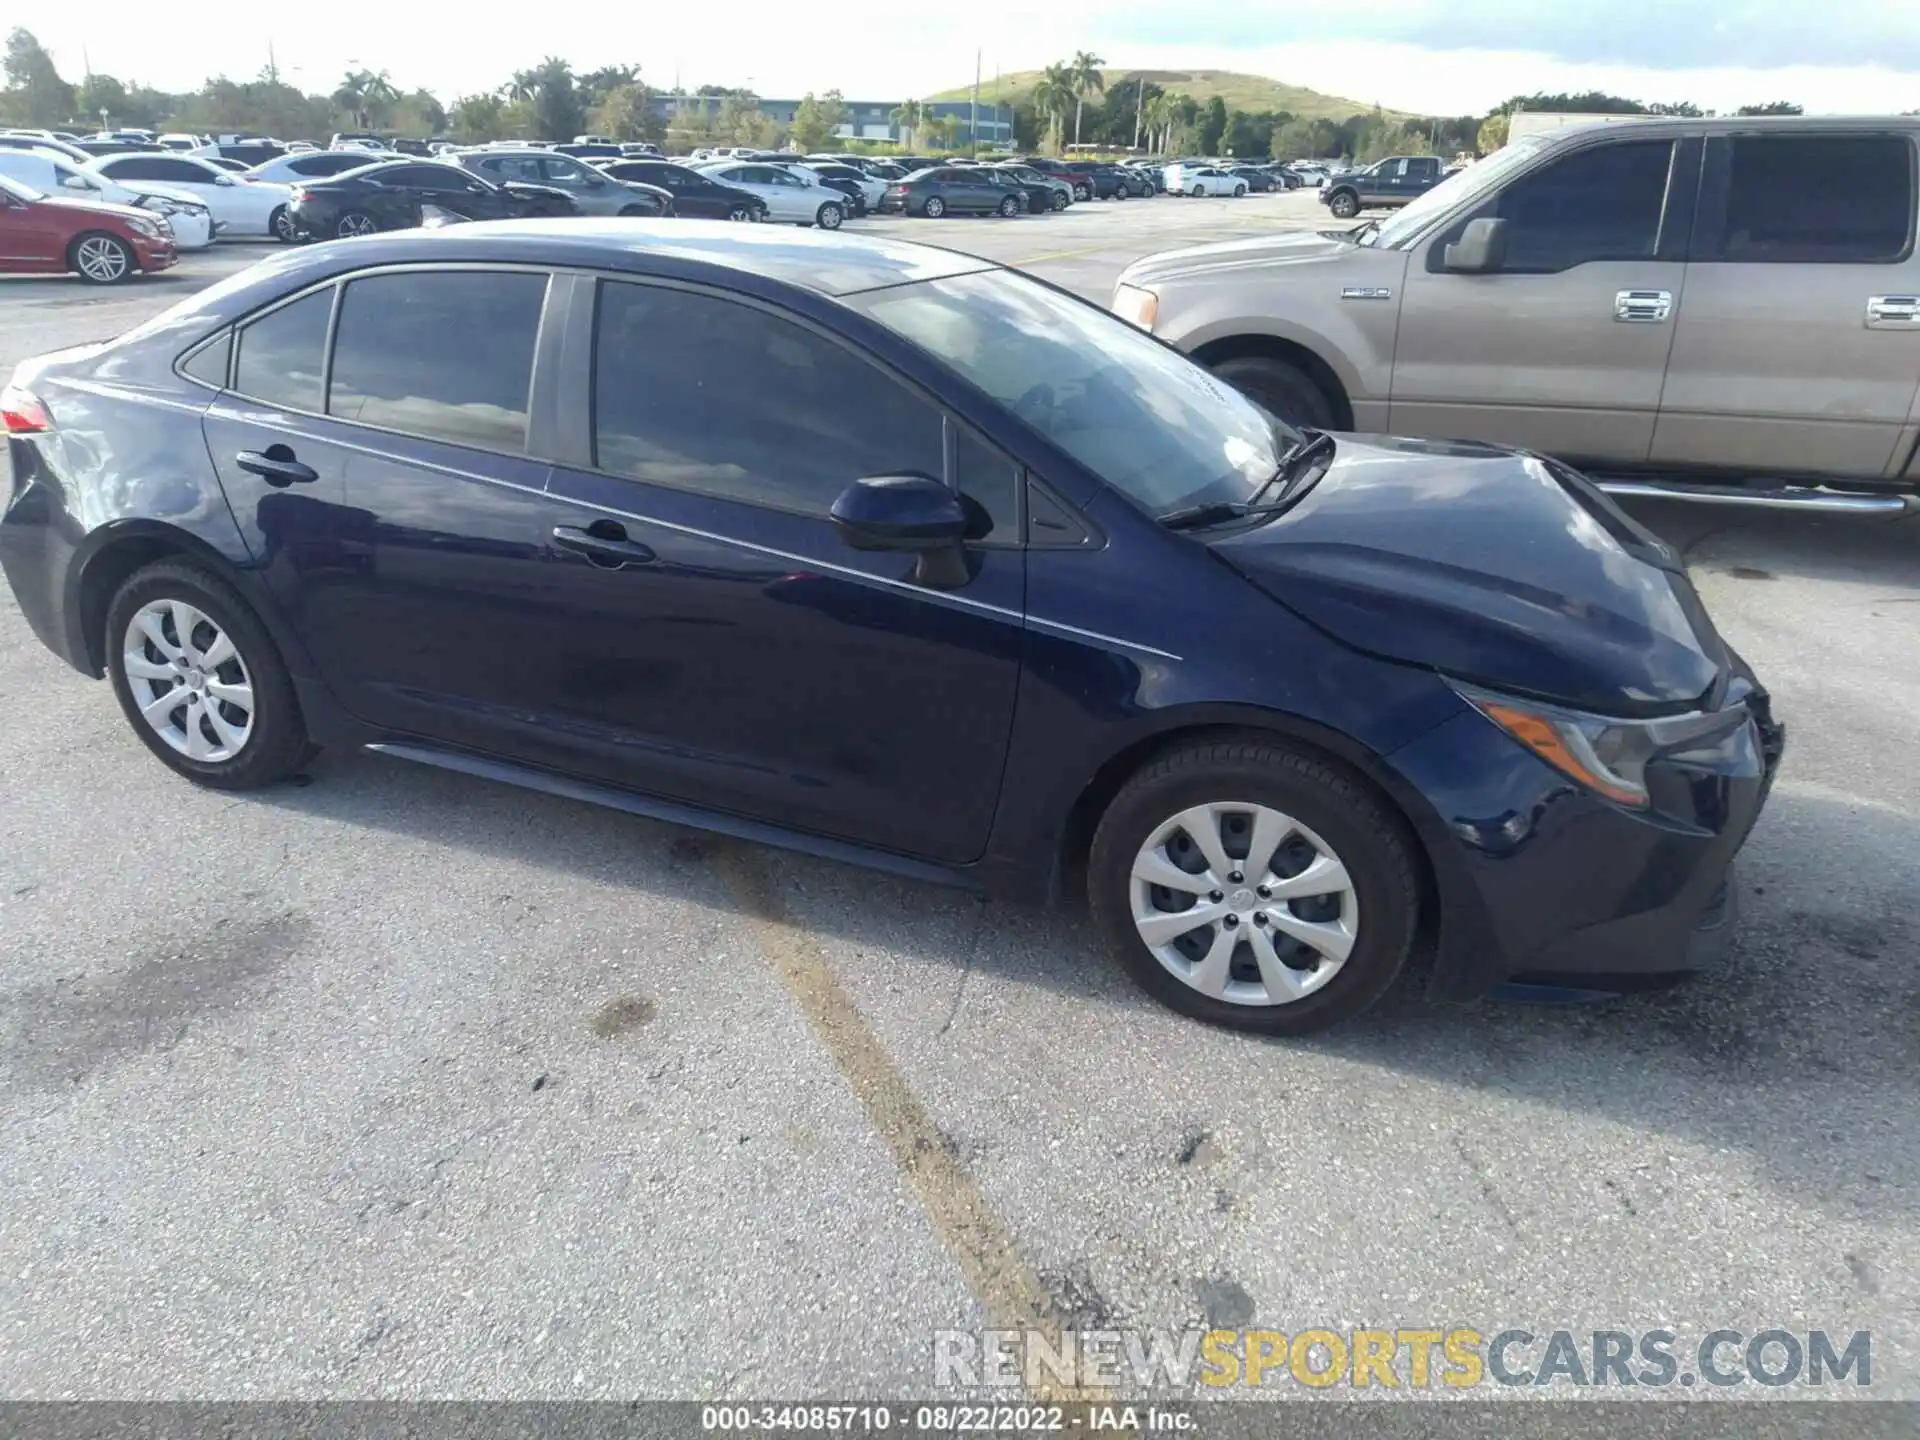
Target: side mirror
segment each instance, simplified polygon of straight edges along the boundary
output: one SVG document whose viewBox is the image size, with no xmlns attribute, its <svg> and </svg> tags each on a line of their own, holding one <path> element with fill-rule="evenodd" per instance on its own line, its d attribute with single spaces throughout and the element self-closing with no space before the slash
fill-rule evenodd
<svg viewBox="0 0 1920 1440">
<path fill-rule="evenodd" d="M 1442 257 L 1443 268 L 1447 271 L 1461 273 L 1490 273 L 1499 271 L 1503 266 L 1506 254 L 1508 220 L 1483 216 L 1469 221 L 1458 240 L 1445 246 Z"/>
<path fill-rule="evenodd" d="M 231 187 L 236 185 L 235 180 L 229 175 L 222 173 L 214 178 L 213 183 L 218 186 L 224 186 Z"/>
<path fill-rule="evenodd" d="M 962 543 L 967 529 L 967 515 L 958 496 L 940 482 L 923 475 L 907 474 L 861 478 L 841 494 L 830 510 L 832 520 L 850 547 L 858 550 L 912 552 L 919 554 L 914 581 L 935 588 L 955 588 L 969 579 Z"/>
<path fill-rule="evenodd" d="M 92 188 L 85 179 L 77 175 L 68 175 L 61 181 L 62 187 L 80 191 L 90 191 Z"/>
<path fill-rule="evenodd" d="M 588 175 L 584 177 L 585 188 L 594 189 L 603 188 L 606 183 L 605 179 L 598 175 Z"/>
</svg>

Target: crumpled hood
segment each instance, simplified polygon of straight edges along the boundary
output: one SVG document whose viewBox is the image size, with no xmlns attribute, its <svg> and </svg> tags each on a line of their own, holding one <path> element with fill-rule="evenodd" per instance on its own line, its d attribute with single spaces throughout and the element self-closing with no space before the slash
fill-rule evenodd
<svg viewBox="0 0 1920 1440">
<path fill-rule="evenodd" d="M 1214 552 L 1288 607 L 1354 648 L 1501 689 L 1614 716 L 1645 715 L 1687 709 L 1713 687 L 1729 657 L 1674 553 L 1570 469 L 1537 456 L 1474 443 L 1341 435 L 1334 460 L 1320 482 L 1275 521 L 1209 540 Z"/>
<path fill-rule="evenodd" d="M 45 196 L 43 203 L 92 212 L 103 212 L 125 219 L 137 218 L 150 223 L 155 222 L 156 214 L 140 208 L 101 200 L 74 198 L 49 194 Z"/>
<path fill-rule="evenodd" d="M 1132 264 L 1120 275 L 1120 283 L 1150 288 L 1159 281 L 1246 268 L 1267 268 L 1279 262 L 1323 262 L 1352 256 L 1357 248 L 1352 242 L 1311 231 L 1295 231 L 1156 253 Z"/>
</svg>

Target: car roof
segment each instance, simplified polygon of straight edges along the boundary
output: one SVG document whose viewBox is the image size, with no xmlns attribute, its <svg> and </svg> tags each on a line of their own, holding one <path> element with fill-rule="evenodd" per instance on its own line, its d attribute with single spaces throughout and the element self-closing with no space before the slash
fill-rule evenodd
<svg viewBox="0 0 1920 1440">
<path fill-rule="evenodd" d="M 761 278 L 835 298 L 890 286 L 1001 269 L 996 263 L 958 252 L 880 236 L 680 219 L 661 222 L 612 218 L 570 217 L 475 222 L 438 230 L 396 231 L 339 245 L 317 246 L 278 254 L 246 271 L 279 295 L 291 287 L 364 267 L 428 263 L 540 264 L 722 278 L 722 273 Z M 243 295 L 242 312 L 259 302 L 248 285 L 221 289 L 222 296 Z"/>
</svg>

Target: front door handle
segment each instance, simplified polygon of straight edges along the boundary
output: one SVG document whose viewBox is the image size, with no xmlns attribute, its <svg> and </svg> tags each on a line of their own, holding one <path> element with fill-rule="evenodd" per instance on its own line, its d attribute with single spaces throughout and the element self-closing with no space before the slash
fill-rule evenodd
<svg viewBox="0 0 1920 1440">
<path fill-rule="evenodd" d="M 581 554 L 591 563 L 602 568 L 617 569 L 654 562 L 657 558 L 655 552 L 645 544 L 628 538 L 623 526 L 617 522 L 603 519 L 594 522 L 584 529 L 568 526 L 555 526 L 551 532 L 554 542 L 565 549 Z"/>
<path fill-rule="evenodd" d="M 1636 323 L 1663 323 L 1669 318 L 1672 306 L 1672 292 L 1661 290 L 1623 290 L 1616 293 L 1614 319 L 1619 322 Z"/>
<path fill-rule="evenodd" d="M 243 451 L 238 453 L 235 463 L 243 470 L 263 478 L 268 484 L 278 488 L 315 482 L 319 477 L 313 468 L 296 460 L 293 451 L 284 444 L 273 444 L 263 452 Z"/>
<path fill-rule="evenodd" d="M 1904 294 L 1871 296 L 1867 303 L 1866 322 L 1867 328 L 1895 328 L 1920 329 L 1920 295 Z"/>
</svg>

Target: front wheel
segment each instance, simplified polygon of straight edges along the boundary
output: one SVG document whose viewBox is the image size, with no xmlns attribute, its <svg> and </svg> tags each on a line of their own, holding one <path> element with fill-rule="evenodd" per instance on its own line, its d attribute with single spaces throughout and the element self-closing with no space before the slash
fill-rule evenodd
<svg viewBox="0 0 1920 1440">
<path fill-rule="evenodd" d="M 1129 198 L 1129 190 L 1124 184 L 1116 187 L 1111 197 L 1112 199 L 1123 201 Z"/>
<path fill-rule="evenodd" d="M 1055 191 L 1051 197 L 1050 208 L 1056 212 L 1064 211 L 1070 202 L 1066 191 Z"/>
<path fill-rule="evenodd" d="M 750 223 L 753 219 L 753 213 L 751 208 L 744 205 L 736 205 L 729 208 L 726 217 L 728 221 L 736 223 Z"/>
<path fill-rule="evenodd" d="M 821 204 L 816 214 L 816 222 L 823 230 L 837 230 L 842 225 L 843 211 L 839 204 L 831 202 Z"/>
<path fill-rule="evenodd" d="M 1075 199 L 1081 202 L 1090 202 L 1093 198 L 1092 188 L 1083 186 L 1075 189 Z"/>
<path fill-rule="evenodd" d="M 1224 360 L 1212 366 L 1214 373 L 1288 425 L 1324 430 L 1338 428 L 1335 405 L 1323 389 L 1307 372 L 1287 361 L 1264 355 L 1246 355 Z"/>
<path fill-rule="evenodd" d="M 1195 184 L 1190 188 L 1189 195 L 1196 198 L 1204 198 L 1207 192 L 1204 186 L 1200 184 Z"/>
<path fill-rule="evenodd" d="M 931 219 L 937 219 L 943 216 L 946 210 L 945 202 L 938 196 L 929 196 L 923 204 L 923 217 Z"/>
<path fill-rule="evenodd" d="M 1341 190 L 1330 196 L 1328 203 L 1330 212 L 1337 218 L 1350 219 L 1356 217 L 1360 208 L 1357 196 L 1353 191 Z"/>
<path fill-rule="evenodd" d="M 134 253 L 126 242 L 113 235 L 101 232 L 92 232 L 76 237 L 70 248 L 68 258 L 70 267 L 87 283 L 105 285 L 117 284 L 129 279 L 137 269 Z"/>
<path fill-rule="evenodd" d="M 274 239 L 283 244 L 293 244 L 298 240 L 298 234 L 289 210 L 286 206 L 275 207 L 269 219 L 269 229 Z"/>
<path fill-rule="evenodd" d="M 290 676 L 264 626 L 237 592 L 220 578 L 193 564 L 164 560 L 136 571 L 119 589 L 108 608 L 105 641 L 107 665 L 115 694 L 136 734 L 164 764 L 197 783 L 220 789 L 249 789 L 281 780 L 306 764 L 312 753 Z"/>
<path fill-rule="evenodd" d="M 1248 189 L 1244 184 L 1235 187 L 1232 195 L 1236 198 L 1244 197 L 1248 193 Z"/>
<path fill-rule="evenodd" d="M 1122 787 L 1099 824 L 1088 865 L 1089 896 L 1096 924 L 1130 975 L 1155 998 L 1186 1015 L 1231 1028 L 1288 1036 L 1313 1032 L 1364 1011 L 1386 992 L 1404 965 L 1418 921 L 1418 887 L 1410 840 L 1398 819 L 1356 776 L 1280 741 L 1251 737 L 1186 745 L 1162 756 Z"/>
<path fill-rule="evenodd" d="M 998 203 L 998 213 L 1005 218 L 1014 218 L 1018 213 L 1020 208 L 1017 199 L 1012 196 L 1006 196 Z"/>
</svg>

